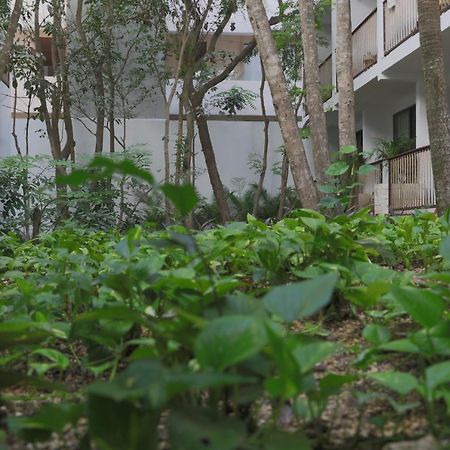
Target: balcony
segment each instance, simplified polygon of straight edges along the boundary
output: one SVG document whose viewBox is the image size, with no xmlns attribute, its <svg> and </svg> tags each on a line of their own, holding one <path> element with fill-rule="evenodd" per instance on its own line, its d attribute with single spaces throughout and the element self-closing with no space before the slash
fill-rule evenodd
<svg viewBox="0 0 450 450">
<path fill-rule="evenodd" d="M 384 51 L 385 55 L 389 54 L 394 49 L 418 31 L 418 23 L 417 0 L 392 0 L 390 1 L 385 1 L 383 6 L 384 14 Z M 450 8 L 450 0 L 440 0 L 441 12 L 444 12 Z"/>
<path fill-rule="evenodd" d="M 352 32 L 353 72 L 354 78 L 372 66 L 377 62 L 377 11 L 376 9 Z"/>
</svg>

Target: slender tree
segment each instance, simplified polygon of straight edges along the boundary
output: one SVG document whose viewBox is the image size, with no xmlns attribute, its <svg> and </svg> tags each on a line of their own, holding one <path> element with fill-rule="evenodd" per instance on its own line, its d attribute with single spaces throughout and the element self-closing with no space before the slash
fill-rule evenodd
<svg viewBox="0 0 450 450">
<path fill-rule="evenodd" d="M 325 183 L 327 179 L 325 172 L 331 162 L 330 157 L 326 121 L 321 90 L 319 71 L 316 26 L 313 0 L 299 0 L 300 21 L 304 63 L 304 80 L 306 95 L 306 104 L 309 115 L 316 179 L 321 184 Z"/>
<path fill-rule="evenodd" d="M 246 0 L 247 11 L 252 25 L 272 97 L 293 176 L 296 189 L 302 205 L 307 208 L 317 208 L 319 196 L 307 162 L 305 151 L 299 133 L 297 121 L 291 102 L 281 62 L 271 30 L 264 6 L 261 0 Z"/>
<path fill-rule="evenodd" d="M 257 216 L 260 198 L 263 191 L 263 187 L 266 173 L 267 169 L 267 164 L 269 144 L 269 127 L 270 123 L 267 115 L 266 110 L 264 95 L 264 91 L 266 80 L 264 69 L 262 61 L 261 62 L 261 74 L 262 72 L 260 87 L 260 99 L 261 111 L 263 119 L 264 125 L 264 139 L 262 161 L 262 165 L 260 173 L 258 185 L 255 193 L 253 210 L 252 214 L 256 217 Z"/>
<path fill-rule="evenodd" d="M 13 47 L 15 37 L 17 32 L 18 26 L 22 11 L 23 7 L 23 0 L 16 0 L 9 19 L 9 23 L 6 31 L 6 35 L 4 43 L 1 49 L 0 58 L 0 79 L 6 71 L 9 64 L 9 60 L 11 51 Z"/>
<path fill-rule="evenodd" d="M 356 146 L 355 112 L 354 107 L 355 102 L 354 97 L 352 55 L 351 9 L 350 4 L 350 0 L 336 0 L 336 20 L 339 25 L 336 31 L 336 68 L 338 91 L 338 117 L 339 147 Z"/>
<path fill-rule="evenodd" d="M 449 112 L 444 61 L 443 45 L 440 27 L 440 5 L 439 0 L 418 0 L 418 18 L 420 37 L 420 44 L 423 63 L 423 71 L 427 116 L 433 172 L 436 194 L 437 210 L 440 214 L 450 206 L 450 133 Z"/>
</svg>

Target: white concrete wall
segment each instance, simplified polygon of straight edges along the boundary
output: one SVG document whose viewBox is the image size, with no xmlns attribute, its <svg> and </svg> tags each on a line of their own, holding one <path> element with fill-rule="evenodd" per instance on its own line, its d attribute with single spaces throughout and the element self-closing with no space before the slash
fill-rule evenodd
<svg viewBox="0 0 450 450">
<path fill-rule="evenodd" d="M 379 140 L 393 140 L 393 115 L 398 112 L 416 103 L 416 94 L 414 86 L 411 83 L 411 91 L 405 95 L 387 99 L 383 104 L 375 103 L 363 110 L 362 114 L 363 136 L 363 147 L 365 152 L 370 152 L 379 146 Z"/>
<path fill-rule="evenodd" d="M 352 0 L 351 2 L 352 30 L 354 30 L 377 6 L 377 0 Z"/>
<path fill-rule="evenodd" d="M 264 134 L 262 122 L 224 121 L 210 121 L 209 126 L 220 174 L 223 182 L 228 188 L 234 189 L 236 179 L 243 179 L 248 185 L 258 180 L 258 176 L 249 167 L 249 155 L 254 154 L 262 155 Z M 158 180 L 163 180 L 163 147 L 164 121 L 160 119 L 132 119 L 127 122 L 126 130 L 127 136 L 127 147 L 138 147 L 151 155 L 152 165 L 152 171 Z M 274 164 L 281 159 L 281 154 L 277 151 L 282 143 L 282 139 L 277 122 L 271 122 L 269 130 L 269 158 L 265 184 L 265 188 L 273 194 L 278 192 L 280 181 L 279 176 L 273 174 L 271 170 Z M 74 121 L 77 157 L 81 160 L 88 156 L 93 155 L 94 143 L 94 136 L 87 131 L 85 125 L 92 129 L 92 124 L 85 120 L 84 125 L 78 120 Z M 42 154 L 50 155 L 48 143 L 44 130 L 44 124 L 37 120 L 31 120 L 30 125 L 30 155 Z M 201 195 L 209 199 L 213 196 L 200 144 L 197 137 L 195 142 L 196 160 L 196 166 L 199 174 L 196 185 Z M 17 119 L 17 129 L 21 149 L 25 154 L 25 119 Z M 171 135 L 170 139 L 172 164 L 174 160 L 174 145 L 176 137 L 178 123 L 174 120 L 171 124 Z M 8 156 L 16 153 L 10 142 L 9 148 L 5 153 L 2 148 L 1 156 Z M 121 128 L 117 126 L 118 136 L 122 137 Z M 105 143 L 109 140 L 106 132 Z M 7 137 L 10 133 L 2 134 Z"/>
<path fill-rule="evenodd" d="M 11 147 L 11 111 L 10 107 L 11 103 L 11 100 L 9 96 L 9 88 L 0 80 L 0 157 L 5 156 L 9 156 Z"/>
</svg>

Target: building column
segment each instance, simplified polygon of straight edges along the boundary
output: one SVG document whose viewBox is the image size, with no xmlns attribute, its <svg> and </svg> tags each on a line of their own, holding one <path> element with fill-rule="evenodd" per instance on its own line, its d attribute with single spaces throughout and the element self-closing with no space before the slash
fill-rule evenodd
<svg viewBox="0 0 450 450">
<path fill-rule="evenodd" d="M 424 88 L 423 80 L 422 75 L 416 83 L 416 146 L 417 148 L 429 145 L 429 139 L 427 119 L 426 112 L 426 104 Z"/>
<path fill-rule="evenodd" d="M 378 64 L 384 57 L 384 0 L 377 0 L 377 58 Z"/>
</svg>

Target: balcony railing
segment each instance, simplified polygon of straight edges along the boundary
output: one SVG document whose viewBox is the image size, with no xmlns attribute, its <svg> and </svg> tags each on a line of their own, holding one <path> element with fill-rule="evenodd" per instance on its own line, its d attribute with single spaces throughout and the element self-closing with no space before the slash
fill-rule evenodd
<svg viewBox="0 0 450 450">
<path fill-rule="evenodd" d="M 377 10 L 374 10 L 353 32 L 352 40 L 353 48 L 353 73 L 355 77 L 373 65 L 377 62 Z"/>
<path fill-rule="evenodd" d="M 321 63 L 319 67 L 319 72 L 321 88 L 322 89 L 323 101 L 327 101 L 332 95 L 332 59 L 331 55 Z"/>
<path fill-rule="evenodd" d="M 418 23 L 417 0 L 392 0 L 384 2 L 384 51 L 386 55 L 418 31 Z M 441 12 L 443 12 L 450 8 L 450 0 L 440 0 Z"/>
<path fill-rule="evenodd" d="M 359 178 L 360 187 L 359 192 L 359 207 L 373 205 L 377 202 L 375 198 L 376 186 L 382 184 L 387 188 L 387 204 L 385 208 L 391 213 L 397 214 L 417 209 L 435 208 L 436 202 L 430 148 L 425 146 L 388 159 L 378 161 L 372 164 L 376 170 Z"/>
<path fill-rule="evenodd" d="M 417 32 L 417 0 L 396 0 L 394 1 L 384 3 L 384 49 L 386 55 L 410 36 Z"/>
<path fill-rule="evenodd" d="M 429 146 L 427 146 L 398 156 L 388 160 L 389 166 L 389 211 L 394 213 L 421 208 L 431 208 L 435 206 L 436 202 L 431 159 L 431 154 Z"/>
</svg>

